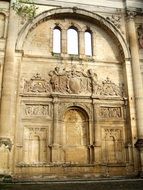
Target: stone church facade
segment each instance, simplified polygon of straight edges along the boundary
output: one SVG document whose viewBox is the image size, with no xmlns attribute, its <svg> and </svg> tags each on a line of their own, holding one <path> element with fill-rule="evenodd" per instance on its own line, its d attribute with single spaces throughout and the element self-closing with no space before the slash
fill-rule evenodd
<svg viewBox="0 0 143 190">
<path fill-rule="evenodd" d="M 0 3 L 0 89 L 1 95 L 0 140 L 0 176 L 12 176 L 12 178 L 22 180 L 45 180 L 53 178 L 74 178 L 78 177 L 82 178 L 118 176 L 132 176 L 143 175 L 143 56 L 143 2 L 140 0 L 99 0 L 95 1 L 75 0 L 62 1 L 38 0 L 34 1 L 36 6 L 38 7 L 36 16 L 30 20 L 19 15 L 13 10 L 12 1 L 1 0 Z M 70 39 L 74 45 L 74 40 L 70 35 L 70 29 L 75 32 L 77 39 L 77 48 L 77 53 L 70 52 L 69 47 Z M 54 40 L 59 46 L 58 52 L 54 50 Z M 56 30 L 59 35 L 57 39 L 54 35 Z M 86 43 L 86 35 L 88 35 L 89 44 Z"/>
</svg>

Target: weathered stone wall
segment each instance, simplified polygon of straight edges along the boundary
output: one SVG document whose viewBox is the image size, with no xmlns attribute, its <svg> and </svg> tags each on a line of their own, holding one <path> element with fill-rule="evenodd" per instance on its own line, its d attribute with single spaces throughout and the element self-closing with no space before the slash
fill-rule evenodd
<svg viewBox="0 0 143 190">
<path fill-rule="evenodd" d="M 7 175 L 9 174 L 16 178 L 34 180 L 44 176 L 44 179 L 62 177 L 87 177 L 110 176 L 122 176 L 135 175 L 142 170 L 142 99 L 143 93 L 141 72 L 142 66 L 142 10 L 136 9 L 135 3 L 127 0 L 126 5 L 121 1 L 114 2 L 114 7 L 112 1 L 107 1 L 105 7 L 105 1 L 90 2 L 88 7 L 84 1 L 43 1 L 39 5 L 39 1 L 34 1 L 39 8 L 37 11 L 37 17 L 30 21 L 17 15 L 12 8 L 8 11 L 9 4 L 5 2 L 0 3 L 2 10 L 0 13 L 0 45 L 1 79 L 3 86 L 2 90 L 1 109 L 0 144 L 0 172 Z M 67 45 L 67 32 L 70 27 L 76 29 L 78 36 L 78 55 L 68 54 Z M 53 31 L 55 27 L 60 28 L 61 36 L 61 53 L 53 53 Z M 85 49 L 84 36 L 86 31 L 90 31 L 92 38 L 92 56 L 85 55 Z M 138 0 L 137 6 L 142 5 Z"/>
</svg>

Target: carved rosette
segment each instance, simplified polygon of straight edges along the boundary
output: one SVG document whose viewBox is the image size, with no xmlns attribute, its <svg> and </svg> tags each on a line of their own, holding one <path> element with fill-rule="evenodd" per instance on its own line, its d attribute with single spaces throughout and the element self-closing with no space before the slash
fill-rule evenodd
<svg viewBox="0 0 143 190">
<path fill-rule="evenodd" d="M 3 144 L 10 152 L 12 148 L 12 143 L 10 139 L 8 138 L 2 138 L 1 136 L 0 141 L 0 148 Z"/>
<path fill-rule="evenodd" d="M 27 95 L 31 94 L 34 95 L 49 95 L 54 93 L 59 94 L 68 94 L 87 95 L 102 96 L 109 97 L 107 96 L 118 97 L 122 97 L 123 95 L 123 86 L 117 85 L 113 82 L 107 77 L 106 79 L 102 81 L 98 80 L 98 76 L 97 75 L 94 71 L 90 69 L 85 72 L 73 69 L 67 71 L 67 70 L 56 67 L 55 69 L 49 72 L 48 80 L 41 78 L 40 74 L 37 74 L 33 76 L 30 80 L 24 80 L 22 94 Z"/>
</svg>

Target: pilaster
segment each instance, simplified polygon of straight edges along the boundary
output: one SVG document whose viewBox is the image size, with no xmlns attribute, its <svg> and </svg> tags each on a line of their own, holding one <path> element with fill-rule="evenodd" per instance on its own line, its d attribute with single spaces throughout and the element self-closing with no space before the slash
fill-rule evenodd
<svg viewBox="0 0 143 190">
<path fill-rule="evenodd" d="M 1 107 L 1 117 L 0 134 L 0 138 L 3 139 L 7 139 L 8 142 L 13 142 L 14 140 L 14 134 L 13 130 L 15 129 L 16 107 L 17 86 L 18 66 L 18 62 L 16 62 L 14 58 L 15 54 L 15 44 L 17 36 L 17 21 L 15 13 L 11 7 L 10 6 L 9 22 L 7 36 L 7 42 L 5 52 L 5 58 L 3 74 L 2 90 Z M 3 159 L 7 159 L 8 160 L 5 166 L 9 171 L 13 168 L 11 163 L 9 167 L 9 164 L 7 163 L 12 162 L 12 147 L 11 149 L 7 149 L 7 147 L 4 143 L 3 148 L 7 153 Z M 4 171 L 1 170 L 1 173 L 5 172 Z M 15 26 L 14 28 L 13 24 L 14 22 Z"/>
<path fill-rule="evenodd" d="M 133 83 L 134 85 L 135 103 L 136 107 L 136 117 L 137 127 L 138 137 L 136 145 L 137 148 L 138 143 L 138 141 L 143 140 L 143 86 L 141 74 L 139 58 L 138 46 L 136 29 L 135 24 L 135 19 L 136 13 L 132 11 L 128 10 L 127 11 L 127 18 L 128 24 L 127 22 L 128 29 L 129 41 L 131 54 L 132 64 Z M 141 171 L 143 168 L 142 163 L 143 165 L 143 163 L 141 151 L 140 152 L 141 166 Z M 140 146 L 138 146 L 139 150 L 140 148 Z M 142 171 L 141 172 L 142 174 Z"/>
</svg>

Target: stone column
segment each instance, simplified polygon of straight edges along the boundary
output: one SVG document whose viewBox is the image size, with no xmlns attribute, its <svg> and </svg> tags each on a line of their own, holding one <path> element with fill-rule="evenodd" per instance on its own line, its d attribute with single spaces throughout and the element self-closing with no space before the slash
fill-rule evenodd
<svg viewBox="0 0 143 190">
<path fill-rule="evenodd" d="M 53 97 L 53 136 L 52 151 L 52 162 L 59 162 L 60 160 L 60 146 L 61 148 L 60 143 L 60 131 L 58 117 L 58 111 L 59 111 L 58 107 L 59 107 L 58 103 L 58 99 L 57 97 Z"/>
<path fill-rule="evenodd" d="M 96 54 L 96 33 L 94 32 L 92 32 L 92 48 L 93 58 L 95 58 Z"/>
<path fill-rule="evenodd" d="M 64 54 L 67 54 L 67 31 L 68 30 L 64 29 L 62 31 L 62 38 L 61 36 L 62 42 L 62 48 L 61 46 L 62 50 L 62 52 L 61 50 L 62 54 L 66 55 Z"/>
<path fill-rule="evenodd" d="M 132 66 L 133 79 L 134 87 L 135 100 L 136 108 L 136 116 L 138 135 L 138 139 L 136 145 L 138 147 L 139 147 L 138 142 L 140 145 L 140 147 L 142 151 L 143 143 L 143 84 L 141 74 L 139 56 L 137 39 L 137 35 L 134 18 L 135 18 L 135 13 L 130 11 L 127 11 L 128 18 L 127 22 L 128 20 L 127 26 L 128 24 L 128 31 L 130 48 L 131 52 Z M 140 150 L 140 158 L 142 154 Z M 142 141 L 141 145 L 139 142 L 141 142 Z M 143 161 L 140 162 L 143 163 Z M 143 166 L 140 167 L 143 168 Z M 143 173 L 143 171 L 140 172 Z"/>
<path fill-rule="evenodd" d="M 5 53 L 5 58 L 3 74 L 2 92 L 1 105 L 1 112 L 0 139 L 0 147 L 2 144 L 3 148 L 8 149 L 7 154 L 10 154 L 5 158 L 7 159 L 8 157 L 9 161 L 5 165 L 5 169 L 7 169 L 7 171 L 1 170 L 1 174 L 3 172 L 8 174 L 11 169 L 12 165 L 11 163 L 9 168 L 8 163 L 12 160 L 11 158 L 12 152 L 10 152 L 11 148 L 7 148 L 12 146 L 9 144 L 13 141 L 14 137 L 15 122 L 16 110 L 16 104 L 17 84 L 18 66 L 18 62 L 15 62 L 14 58 L 15 54 L 15 46 L 17 35 L 17 21 L 15 13 L 11 7 L 10 9 L 9 22 L 7 35 L 7 39 Z M 5 154 L 6 156 L 6 152 L 5 150 Z"/>
<path fill-rule="evenodd" d="M 85 40 L 84 36 L 85 32 L 81 31 L 80 30 L 78 34 L 79 36 L 79 55 L 82 59 L 85 53 Z"/>
<path fill-rule="evenodd" d="M 93 106 L 94 112 L 93 111 L 94 115 L 94 127 L 95 133 L 94 148 L 94 162 L 99 163 L 101 162 L 101 131 L 99 123 L 98 119 L 99 121 L 99 104 L 98 106 L 96 102 L 93 102 Z"/>
</svg>

